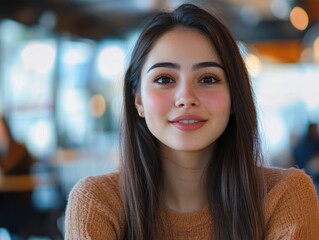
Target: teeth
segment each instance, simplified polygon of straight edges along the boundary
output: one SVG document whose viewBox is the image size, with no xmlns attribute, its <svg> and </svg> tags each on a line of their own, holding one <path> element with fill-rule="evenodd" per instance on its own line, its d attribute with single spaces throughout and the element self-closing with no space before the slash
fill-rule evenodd
<svg viewBox="0 0 319 240">
<path fill-rule="evenodd" d="M 178 122 L 185 124 L 193 124 L 199 122 L 198 120 L 181 120 Z"/>
</svg>

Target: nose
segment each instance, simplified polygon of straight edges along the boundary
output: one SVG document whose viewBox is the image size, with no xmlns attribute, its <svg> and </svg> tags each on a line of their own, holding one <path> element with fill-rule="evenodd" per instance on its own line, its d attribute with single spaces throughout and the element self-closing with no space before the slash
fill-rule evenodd
<svg viewBox="0 0 319 240">
<path fill-rule="evenodd" d="M 181 85 L 177 93 L 176 97 L 175 106 L 179 108 L 185 108 L 194 107 L 199 105 L 199 100 L 193 85 L 191 84 L 193 83 L 185 83 Z"/>
</svg>

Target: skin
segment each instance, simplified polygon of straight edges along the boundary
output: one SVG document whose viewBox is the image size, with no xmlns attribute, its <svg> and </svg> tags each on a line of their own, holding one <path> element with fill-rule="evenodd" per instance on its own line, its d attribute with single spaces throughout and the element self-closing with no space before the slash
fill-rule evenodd
<svg viewBox="0 0 319 240">
<path fill-rule="evenodd" d="M 180 212 L 189 212 L 196 211 L 207 203 L 205 192 L 205 186 L 203 180 L 205 176 L 205 168 L 213 153 L 215 141 L 219 138 L 228 124 L 231 108 L 230 95 L 227 80 L 220 59 L 210 41 L 201 33 L 193 29 L 178 27 L 166 33 L 158 39 L 150 52 L 142 69 L 140 91 L 136 94 L 135 104 L 140 116 L 144 118 L 151 133 L 159 140 L 164 173 L 163 196 L 165 204 L 173 210 Z"/>
</svg>

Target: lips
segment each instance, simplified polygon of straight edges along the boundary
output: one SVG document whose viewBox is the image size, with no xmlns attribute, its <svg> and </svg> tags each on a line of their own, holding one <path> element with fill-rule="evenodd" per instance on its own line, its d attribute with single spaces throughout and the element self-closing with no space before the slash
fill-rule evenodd
<svg viewBox="0 0 319 240">
<path fill-rule="evenodd" d="M 177 122 L 185 124 L 193 124 L 199 122 L 199 120 L 181 120 L 177 121 Z"/>
<path fill-rule="evenodd" d="M 193 131 L 198 129 L 202 127 L 207 121 L 201 117 L 196 115 L 183 115 L 179 116 L 170 121 L 169 121 L 173 126 L 182 131 Z"/>
</svg>

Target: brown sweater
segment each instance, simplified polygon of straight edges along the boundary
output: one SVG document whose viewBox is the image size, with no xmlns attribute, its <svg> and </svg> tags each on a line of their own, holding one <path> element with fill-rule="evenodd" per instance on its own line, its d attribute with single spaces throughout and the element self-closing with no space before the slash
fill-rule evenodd
<svg viewBox="0 0 319 240">
<path fill-rule="evenodd" d="M 270 240 L 282 239 L 287 240 L 319 240 L 319 207 L 315 189 L 311 179 L 301 170 L 294 169 L 264 168 L 268 192 L 266 197 L 265 206 L 266 228 L 267 233 L 265 239 Z M 66 211 L 65 234 L 65 240 L 95 240 L 122 239 L 124 218 L 124 214 L 119 192 L 119 180 L 118 173 L 112 173 L 107 175 L 88 177 L 78 182 L 74 187 L 70 194 Z M 160 214 L 167 219 L 167 225 L 160 233 L 159 239 L 171 240 L 211 239 L 211 227 L 212 221 L 207 207 L 193 213 L 178 213 L 168 209 L 162 205 L 160 208 Z"/>
</svg>

